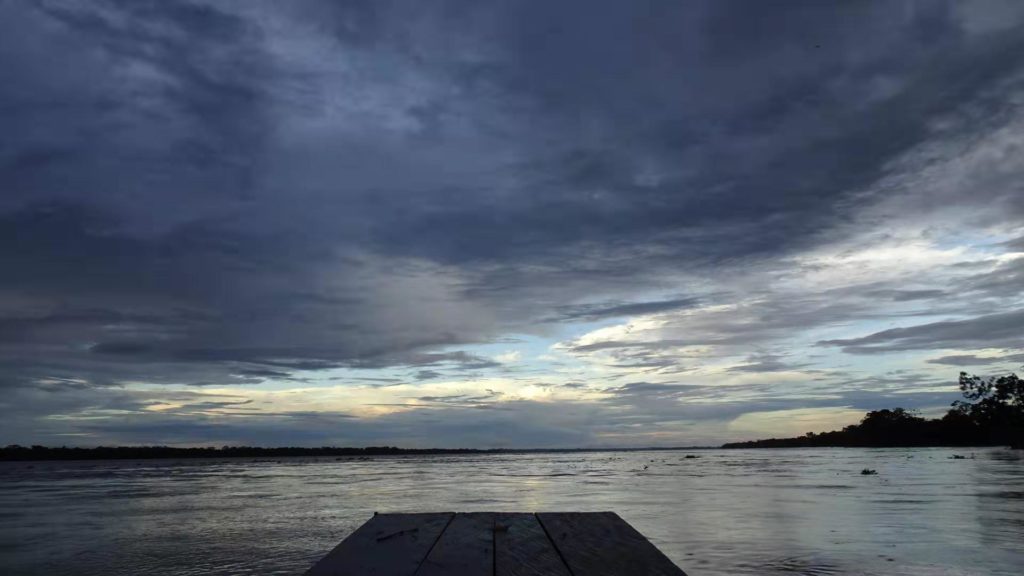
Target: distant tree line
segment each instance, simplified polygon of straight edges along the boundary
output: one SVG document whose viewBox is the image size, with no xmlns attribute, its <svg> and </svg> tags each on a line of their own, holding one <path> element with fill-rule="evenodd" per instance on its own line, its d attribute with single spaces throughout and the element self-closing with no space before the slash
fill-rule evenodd
<svg viewBox="0 0 1024 576">
<path fill-rule="evenodd" d="M 299 447 L 262 447 L 240 446 L 207 447 L 127 446 L 86 448 L 74 447 L 49 447 L 38 445 L 27 447 L 16 445 L 9 445 L 0 449 L 0 460 L 87 460 L 181 458 L 223 458 L 236 457 L 259 458 L 275 458 L 297 456 L 351 457 L 388 455 L 477 453 L 482 451 L 470 449 L 405 449 L 394 447 L 319 447 L 315 448 Z"/>
<path fill-rule="evenodd" d="M 700 447 L 650 447 L 619 449 L 599 448 L 491 449 L 447 448 L 410 449 L 394 447 L 261 447 L 239 446 L 207 447 L 127 446 L 86 448 L 76 447 L 58 447 L 9 445 L 0 449 L 0 461 L 75 460 L 175 459 L 192 458 L 249 458 L 266 459 L 288 457 L 352 457 L 422 455 L 503 454 L 526 453 L 560 453 L 626 451 L 645 451 L 695 449 Z"/>
<path fill-rule="evenodd" d="M 993 446 L 1006 445 L 1024 449 L 1024 381 L 1015 374 L 985 378 L 961 372 L 959 378 L 960 389 L 965 399 L 954 402 L 951 409 L 940 419 L 926 419 L 902 408 L 888 409 L 868 412 L 859 424 L 851 425 L 840 430 L 817 434 L 812 432 L 796 438 L 771 439 L 724 444 L 724 448 L 822 447 Z"/>
</svg>

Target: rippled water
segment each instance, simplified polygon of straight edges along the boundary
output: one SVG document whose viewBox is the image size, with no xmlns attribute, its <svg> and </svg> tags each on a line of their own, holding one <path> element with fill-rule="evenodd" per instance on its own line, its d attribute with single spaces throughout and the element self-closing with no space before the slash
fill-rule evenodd
<svg viewBox="0 0 1024 576">
<path fill-rule="evenodd" d="M 351 459 L 211 460 L 0 464 L 0 574 L 88 575 L 299 574 L 376 511 L 573 510 L 618 512 L 692 576 L 755 574 L 1017 575 L 1024 572 L 1024 453 L 997 449 L 826 449 L 669 452 L 628 452 Z M 860 475 L 865 466 L 878 470 L 878 475 Z"/>
</svg>

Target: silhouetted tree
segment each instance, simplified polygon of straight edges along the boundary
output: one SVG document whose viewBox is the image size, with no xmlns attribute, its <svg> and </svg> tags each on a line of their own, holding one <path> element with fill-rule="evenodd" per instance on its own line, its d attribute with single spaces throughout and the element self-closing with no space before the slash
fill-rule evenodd
<svg viewBox="0 0 1024 576">
<path fill-rule="evenodd" d="M 1024 382 L 1015 374 L 993 377 L 981 377 L 960 372 L 959 385 L 965 399 L 954 402 L 951 410 L 940 419 L 928 420 L 902 408 L 886 409 L 868 412 L 859 424 L 847 426 L 841 430 L 817 434 L 809 433 L 797 438 L 772 439 L 726 444 L 725 447 L 787 447 L 842 446 L 877 447 L 890 446 L 943 446 L 1010 445 L 1016 448 L 1024 448 Z"/>
<path fill-rule="evenodd" d="M 987 433 L 989 440 L 996 442 L 1008 442 L 1015 447 L 1024 447 L 1024 382 L 1014 373 L 1003 376 L 985 378 L 961 372 L 959 378 L 959 386 L 964 396 L 968 401 L 956 401 L 951 412 L 966 417 L 978 428 Z"/>
</svg>

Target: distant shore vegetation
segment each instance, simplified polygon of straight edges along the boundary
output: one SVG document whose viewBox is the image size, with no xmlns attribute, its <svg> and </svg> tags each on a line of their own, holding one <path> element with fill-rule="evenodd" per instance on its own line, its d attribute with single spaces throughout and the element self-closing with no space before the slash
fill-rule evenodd
<svg viewBox="0 0 1024 576">
<path fill-rule="evenodd" d="M 242 446 L 202 447 L 140 446 L 101 446 L 93 448 L 8 445 L 0 450 L 0 461 L 55 460 L 98 460 L 212 458 L 251 458 L 268 459 L 297 456 L 318 457 L 353 457 L 410 454 L 451 454 L 480 452 L 472 449 L 403 449 L 395 447 L 264 447 Z"/>
<path fill-rule="evenodd" d="M 8 445 L 0 449 L 0 461 L 94 460 L 175 459 L 200 458 L 249 458 L 266 460 L 287 457 L 332 457 L 343 459 L 377 456 L 498 454 L 535 453 L 561 453 L 684 450 L 702 449 L 702 447 L 649 447 L 627 448 L 559 448 L 525 449 L 498 448 L 494 449 L 446 448 L 429 448 L 421 449 L 384 446 L 375 447 L 272 447 L 237 446 L 207 447 L 135 446 L 102 446 L 93 448 Z"/>
<path fill-rule="evenodd" d="M 927 419 L 902 408 L 886 409 L 868 412 L 860 423 L 836 431 L 821 433 L 810 432 L 797 438 L 769 439 L 724 444 L 721 448 L 851 447 L 999 446 L 1004 445 L 1024 449 L 1024 381 L 1015 374 L 984 378 L 960 372 L 959 384 L 964 399 L 953 403 L 953 407 L 941 419 Z M 590 452 L 698 449 L 702 447 L 570 448 L 526 449 L 501 448 L 497 449 L 443 448 L 411 449 L 387 446 L 355 447 L 263 447 L 241 446 L 206 447 L 128 446 L 84 448 L 9 445 L 0 449 L 0 461 L 168 459 L 193 458 L 241 458 L 274 459 L 284 457 L 322 457 L 353 458 L 377 456 Z"/>
<path fill-rule="evenodd" d="M 724 444 L 723 448 L 849 447 L 915 447 L 938 446 L 1008 446 L 1024 449 L 1024 382 L 1016 374 L 994 377 L 981 377 L 960 372 L 959 385 L 964 398 L 953 403 L 952 408 L 940 419 L 927 419 L 902 408 L 886 409 L 868 412 L 859 424 L 850 425 L 840 430 L 822 433 L 811 432 L 796 438 L 777 438 Z"/>
</svg>

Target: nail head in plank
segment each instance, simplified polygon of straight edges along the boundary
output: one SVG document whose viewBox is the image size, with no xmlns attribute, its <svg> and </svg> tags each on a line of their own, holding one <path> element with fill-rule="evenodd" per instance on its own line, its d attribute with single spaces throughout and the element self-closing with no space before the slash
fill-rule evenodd
<svg viewBox="0 0 1024 576">
<path fill-rule="evenodd" d="M 537 517 L 573 574 L 592 576 L 619 576 L 629 574 L 642 574 L 650 576 L 685 576 L 684 572 L 680 569 L 639 532 L 613 512 L 594 513 L 538 513 Z"/>
<path fill-rule="evenodd" d="M 494 535 L 495 549 L 495 576 L 571 576 L 568 570 L 535 515 L 531 513 L 497 513 L 495 519 Z"/>
<path fill-rule="evenodd" d="M 494 567 L 494 513 L 462 513 L 456 514 L 416 573 L 417 576 L 492 576 Z"/>
<path fill-rule="evenodd" d="M 305 576 L 412 576 L 451 520 L 454 514 L 448 513 L 396 514 L 376 514 L 337 546 L 309 570 Z"/>
</svg>

